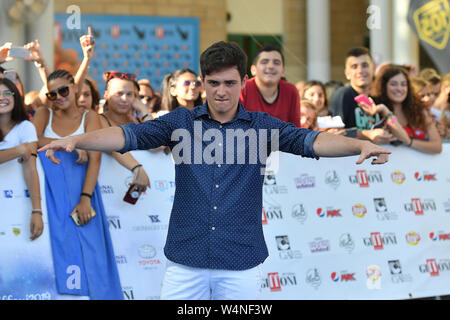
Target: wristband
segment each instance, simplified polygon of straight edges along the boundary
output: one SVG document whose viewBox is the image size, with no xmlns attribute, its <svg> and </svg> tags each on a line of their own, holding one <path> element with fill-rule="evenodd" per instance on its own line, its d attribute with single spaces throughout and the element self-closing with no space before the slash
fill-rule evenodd
<svg viewBox="0 0 450 320">
<path fill-rule="evenodd" d="M 36 60 L 34 63 L 37 68 L 40 68 L 44 65 L 42 63 L 38 63 Z"/>
<path fill-rule="evenodd" d="M 32 212 L 32 214 L 36 213 L 42 215 L 42 210 L 40 209 L 33 209 Z"/>
<path fill-rule="evenodd" d="M 140 167 L 143 167 L 141 166 L 143 165 L 139 164 L 130 170 L 134 173 L 134 170 Z"/>
<path fill-rule="evenodd" d="M 92 195 L 87 193 L 81 193 L 81 196 L 85 196 L 91 199 L 92 197 Z"/>
<path fill-rule="evenodd" d="M 33 156 L 37 158 L 37 154 L 35 153 L 31 153 L 31 156 Z"/>
<path fill-rule="evenodd" d="M 392 119 L 386 122 L 388 123 L 385 123 L 389 126 L 390 126 L 399 120 L 398 119 L 397 117 L 396 117 L 392 117 L 394 118 L 390 118 Z"/>
<path fill-rule="evenodd" d="M 414 139 L 412 138 L 410 138 L 410 142 L 407 146 L 406 144 L 407 147 L 411 147 Z"/>
</svg>

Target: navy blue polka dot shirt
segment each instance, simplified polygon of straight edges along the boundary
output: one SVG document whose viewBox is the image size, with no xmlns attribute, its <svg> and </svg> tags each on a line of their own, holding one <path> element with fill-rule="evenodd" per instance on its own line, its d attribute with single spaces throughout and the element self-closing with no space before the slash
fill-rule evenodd
<svg viewBox="0 0 450 320">
<path fill-rule="evenodd" d="M 247 112 L 240 103 L 237 114 L 232 121 L 221 123 L 211 118 L 206 103 L 191 110 L 181 107 L 156 119 L 139 124 L 131 123 L 122 127 L 125 137 L 125 146 L 120 152 L 150 149 L 165 145 L 170 147 L 175 161 L 175 181 L 176 187 L 166 243 L 164 249 L 166 257 L 170 260 L 187 266 L 210 269 L 243 270 L 252 268 L 263 262 L 269 256 L 262 229 L 262 191 L 264 176 L 265 160 L 271 151 L 277 150 L 317 159 L 312 147 L 314 140 L 319 132 L 298 128 L 262 112 Z"/>
</svg>

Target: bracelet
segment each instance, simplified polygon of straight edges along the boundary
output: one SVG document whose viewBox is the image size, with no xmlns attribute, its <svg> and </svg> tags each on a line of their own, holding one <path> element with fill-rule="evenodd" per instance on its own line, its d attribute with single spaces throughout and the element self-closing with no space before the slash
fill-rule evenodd
<svg viewBox="0 0 450 320">
<path fill-rule="evenodd" d="M 41 68 L 43 66 L 42 62 L 38 63 L 40 62 L 35 61 L 34 64 L 37 68 Z"/>
<path fill-rule="evenodd" d="M 134 174 L 134 170 L 140 167 L 143 167 L 141 166 L 143 165 L 139 164 L 137 165 L 133 168 L 131 170 Z"/>
<path fill-rule="evenodd" d="M 37 158 L 37 154 L 35 153 L 31 153 L 31 156 L 33 156 Z"/>
<path fill-rule="evenodd" d="M 398 119 L 398 118 L 394 116 L 394 117 L 390 119 L 392 120 L 387 121 L 386 125 L 387 124 L 389 126 L 390 126 L 399 120 Z"/>
<path fill-rule="evenodd" d="M 32 212 L 32 214 L 37 213 L 41 215 L 42 215 L 42 210 L 40 209 L 33 209 Z"/>
<path fill-rule="evenodd" d="M 141 117 L 140 121 L 142 122 L 144 119 L 150 115 L 150 113 L 149 113 L 145 114 L 145 115 Z"/>
<path fill-rule="evenodd" d="M 414 139 L 412 138 L 410 138 L 410 142 L 407 146 L 406 144 L 407 147 L 411 147 Z"/>
<path fill-rule="evenodd" d="M 39 198 L 41 200 L 42 199 L 40 195 L 30 195 L 28 196 L 32 199 L 35 198 Z"/>
<path fill-rule="evenodd" d="M 91 199 L 92 197 L 92 195 L 87 193 L 81 193 L 81 196 L 85 196 Z"/>
</svg>

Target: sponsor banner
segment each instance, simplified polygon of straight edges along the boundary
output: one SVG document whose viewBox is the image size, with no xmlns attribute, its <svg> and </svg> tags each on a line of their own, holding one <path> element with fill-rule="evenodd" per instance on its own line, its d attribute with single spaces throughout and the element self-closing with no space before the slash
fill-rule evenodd
<svg viewBox="0 0 450 320">
<path fill-rule="evenodd" d="M 278 172 L 264 178 L 261 218 L 266 243 L 269 250 L 269 258 L 262 264 L 261 299 L 403 299 L 450 294 L 450 207 L 448 159 L 450 155 L 450 145 L 445 144 L 441 155 L 426 155 L 404 147 L 388 147 L 393 151 L 388 164 L 381 166 L 372 166 L 369 162 L 356 166 L 357 157 L 313 160 L 281 153 Z M 159 299 L 166 261 L 163 251 L 175 189 L 173 159 L 162 152 L 134 151 L 133 156 L 144 166 L 153 186 L 132 205 L 123 201 L 133 174 L 104 153 L 98 181 L 102 195 L 124 295 L 127 300 Z M 81 299 L 77 297 L 60 296 L 56 291 L 45 207 L 45 195 L 42 200 L 45 226 L 44 234 L 36 241 L 29 241 L 29 220 L 31 204 L 20 166 L 15 160 L 0 165 L 0 290 L 0 299 Z M 38 161 L 43 196 L 44 176 Z"/>
</svg>

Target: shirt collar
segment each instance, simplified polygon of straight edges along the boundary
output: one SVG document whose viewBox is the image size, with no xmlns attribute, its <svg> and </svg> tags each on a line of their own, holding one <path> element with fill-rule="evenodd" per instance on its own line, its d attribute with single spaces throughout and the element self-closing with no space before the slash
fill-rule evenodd
<svg viewBox="0 0 450 320">
<path fill-rule="evenodd" d="M 241 103 L 239 101 L 238 106 L 238 112 L 234 119 L 232 121 L 238 120 L 242 120 L 251 121 L 250 113 L 246 110 L 245 109 Z M 198 107 L 193 110 L 194 114 L 194 118 L 196 118 L 196 119 L 200 117 L 206 116 L 210 117 L 210 113 L 209 113 L 207 105 L 208 105 L 206 101 L 204 104 Z"/>
</svg>

